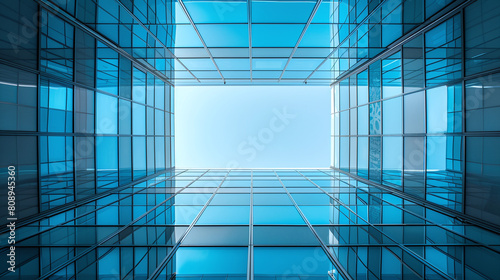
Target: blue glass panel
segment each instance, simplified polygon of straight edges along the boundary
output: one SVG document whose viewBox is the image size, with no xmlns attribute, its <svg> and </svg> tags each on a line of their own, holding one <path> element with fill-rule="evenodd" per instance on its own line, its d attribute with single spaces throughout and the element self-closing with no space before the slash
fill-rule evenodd
<svg viewBox="0 0 500 280">
<path fill-rule="evenodd" d="M 404 96 L 404 133 L 425 133 L 425 91 L 409 94 Z"/>
<path fill-rule="evenodd" d="M 252 4 L 252 23 L 306 23 L 311 13 L 315 3 L 313 2 L 300 2 L 288 1 L 282 2 L 260 1 L 254 1 Z M 271 13 L 268 11 L 274 11 Z"/>
<path fill-rule="evenodd" d="M 119 277 L 119 272 L 115 269 L 112 268 L 115 267 L 119 267 L 120 265 L 120 254 L 119 256 L 120 251 L 119 248 L 110 249 L 106 249 L 102 248 L 101 251 L 109 251 L 107 250 L 111 251 L 106 253 L 98 262 L 98 278 L 117 277 Z"/>
<path fill-rule="evenodd" d="M 330 41 L 331 39 L 324 34 L 329 34 L 331 31 L 331 24 L 310 24 L 308 28 L 299 45 L 301 47 L 323 47 L 325 48 L 330 47 L 331 42 Z M 317 66 L 320 64 L 318 62 Z"/>
<path fill-rule="evenodd" d="M 402 137 L 383 137 L 383 157 L 382 161 L 383 165 L 383 175 L 382 179 L 384 183 L 388 184 L 401 185 L 402 158 Z"/>
<path fill-rule="evenodd" d="M 397 97 L 399 98 L 395 98 L 383 101 L 383 115 L 382 113 L 383 119 L 383 134 L 402 134 L 402 97 Z"/>
<path fill-rule="evenodd" d="M 102 43 L 98 42 L 97 47 L 96 78 L 96 85 L 98 89 L 102 90 L 115 95 L 118 95 L 118 72 L 119 74 L 118 61 L 119 55 L 113 50 L 108 47 Z"/>
<path fill-rule="evenodd" d="M 424 34 L 425 35 L 426 49 L 426 84 L 429 86 L 440 84 L 460 78 L 461 74 L 461 21 L 459 16 L 457 15 Z"/>
<path fill-rule="evenodd" d="M 132 117 L 133 115 L 132 124 L 132 133 L 135 135 L 145 135 L 146 131 L 146 107 L 142 105 L 134 103 L 132 105 Z"/>
<path fill-rule="evenodd" d="M 426 0 L 425 3 L 425 13 L 427 19 L 437 12 L 453 1 L 454 0 Z"/>
<path fill-rule="evenodd" d="M 344 170 L 345 171 L 349 171 L 349 137 L 341 137 L 340 140 L 340 161 L 339 165 L 340 169 Z"/>
<path fill-rule="evenodd" d="M 219 245 L 246 246 L 248 243 L 249 235 L 249 231 L 248 226 L 194 226 L 191 230 L 187 236 L 183 241 L 183 245 L 189 245 L 191 246 L 196 245 L 200 246 L 205 245 L 211 245 L 215 246 Z"/>
<path fill-rule="evenodd" d="M 133 100 L 142 103 L 146 103 L 146 74 L 136 68 L 133 68 L 133 87 L 132 96 Z"/>
<path fill-rule="evenodd" d="M 424 176 L 425 152 L 425 137 L 404 137 L 404 191 L 421 197 L 425 197 L 425 180 Z M 429 146 L 427 152 L 430 153 Z"/>
<path fill-rule="evenodd" d="M 42 211 L 48 209 L 70 202 L 74 200 L 73 159 L 73 138 L 61 136 L 42 136 L 39 138 L 40 152 L 40 201 Z"/>
<path fill-rule="evenodd" d="M 212 200 L 210 204 L 211 205 L 249 205 L 250 201 L 250 195 L 246 194 L 222 194 L 218 193 Z"/>
<path fill-rule="evenodd" d="M 146 144 L 145 137 L 134 137 L 133 140 L 133 175 L 134 179 L 142 177 L 146 175 Z"/>
<path fill-rule="evenodd" d="M 317 246 L 319 243 L 318 239 L 314 236 L 311 230 L 306 226 L 254 226 L 253 232 L 254 236 L 254 245 L 287 245 L 291 246 L 299 244 L 313 246 Z"/>
<path fill-rule="evenodd" d="M 257 276 L 277 276 L 296 277 L 304 272 L 310 277 L 315 276 L 328 278 L 328 272 L 333 270 L 333 266 L 325 254 L 320 247 L 285 247 L 281 248 L 271 247 L 256 247 L 254 250 L 254 274 Z M 296 270 L 292 270 L 295 266 Z M 312 262 L 316 265 L 311 265 Z"/>
<path fill-rule="evenodd" d="M 294 47 L 304 27 L 304 24 L 291 24 L 287 25 L 283 24 L 252 24 L 252 47 Z"/>
<path fill-rule="evenodd" d="M 4 121 L 0 123 L 0 130 L 16 130 L 35 131 L 37 127 L 37 116 L 36 112 L 37 96 L 37 84 L 36 75 L 10 67 L 4 65 L 0 65 L 0 92 L 2 93 L 0 96 L 0 118 L 8 121 Z"/>
<path fill-rule="evenodd" d="M 463 192 L 462 187 L 462 137 L 444 136 L 437 136 L 433 137 L 427 137 L 427 180 L 426 199 L 455 210 L 461 211 L 462 207 L 462 196 Z"/>
<path fill-rule="evenodd" d="M 382 92 L 383 98 L 387 98 L 398 95 L 402 93 L 401 64 L 401 52 L 399 52 L 386 59 L 382 60 Z"/>
<path fill-rule="evenodd" d="M 248 224 L 249 222 L 250 213 L 249 210 L 250 210 L 249 206 L 208 206 L 203 213 L 199 220 L 198 220 L 197 224 L 201 225 L 212 224 Z"/>
<path fill-rule="evenodd" d="M 175 258 L 176 259 L 175 266 L 176 274 L 180 276 L 185 275 L 235 275 L 246 275 L 247 267 L 247 261 L 248 249 L 245 247 L 241 248 L 201 247 L 182 247 L 178 249 Z"/>
<path fill-rule="evenodd" d="M 456 86 L 442 87 L 435 88 L 427 91 L 427 133 L 452 132 L 462 132 L 462 108 L 461 104 L 462 94 L 462 89 L 461 85 L 454 85 Z"/>
<path fill-rule="evenodd" d="M 118 137 L 96 137 L 96 157 L 97 179 L 97 185 L 98 189 L 104 189 L 116 187 L 118 186 Z"/>
<path fill-rule="evenodd" d="M 401 3 L 402 1 L 391 1 L 384 4 L 381 9 L 383 18 L 382 21 L 382 46 L 385 47 L 389 45 L 401 36 L 403 30 L 402 21 L 403 11 Z"/>
<path fill-rule="evenodd" d="M 500 157 L 500 137 L 466 137 L 466 153 L 465 157 L 466 161 L 466 184 L 465 212 L 476 217 L 478 217 L 494 223 L 500 223 L 499 209 L 500 205 L 497 201 L 500 197 L 497 186 L 499 181 L 500 167 L 498 160 Z"/>
<path fill-rule="evenodd" d="M 498 79 L 499 75 L 491 75 L 482 78 L 470 80 L 466 82 L 465 99 L 465 105 L 466 113 L 465 118 L 467 131 L 500 131 L 500 122 L 490 120 L 495 120 L 499 118 L 500 114 L 500 95 Z"/>
<path fill-rule="evenodd" d="M 39 7 L 38 3 L 28 0 L 19 0 L 14 3 L 8 2 L 4 2 L 0 3 L 0 22 L 2 37 L 0 41 L 0 57 L 8 61 L 34 69 L 37 69 L 38 59 L 37 55 L 38 53 L 38 38 L 37 34 L 38 24 Z"/>
<path fill-rule="evenodd" d="M 177 25 L 176 27 L 175 40 L 175 46 L 178 47 L 203 47 L 203 45 L 195 31 L 191 25 Z M 182 14 L 182 10 L 181 8 L 181 12 Z"/>
<path fill-rule="evenodd" d="M 73 90 L 71 87 L 56 83 L 43 79 L 41 81 L 40 104 L 39 117 L 40 130 L 46 132 L 72 132 L 73 128 Z"/>
<path fill-rule="evenodd" d="M 366 70 L 357 75 L 357 91 L 358 95 L 357 96 L 358 100 L 357 101 L 358 105 L 362 105 L 368 103 L 368 71 Z"/>
<path fill-rule="evenodd" d="M 465 69 L 467 75 L 473 74 L 500 67 L 500 48 L 499 50 L 500 37 L 497 31 L 500 29 L 500 23 L 497 19 L 500 15 L 500 8 L 495 0 L 483 0 L 477 1 L 466 7 L 465 14 L 465 42 Z"/>
<path fill-rule="evenodd" d="M 203 38 L 205 43 L 208 47 L 248 47 L 249 43 L 248 30 L 248 24 L 214 25 L 207 24 L 205 25 L 198 25 L 197 27 Z"/>
<path fill-rule="evenodd" d="M 349 108 L 349 103 L 350 105 L 349 98 L 350 97 L 349 90 L 350 90 L 349 83 L 349 79 L 347 79 L 342 81 L 341 80 L 338 93 L 340 101 L 340 110 L 344 110 Z"/>
<path fill-rule="evenodd" d="M 40 67 L 42 71 L 62 77 L 67 79 L 72 80 L 73 76 L 74 56 L 73 58 L 74 36 L 74 27 L 53 14 L 49 13 L 46 10 L 42 10 L 41 17 L 42 17 L 41 22 L 46 23 L 41 26 L 40 59 Z"/>
<path fill-rule="evenodd" d="M 130 137 L 119 137 L 119 182 L 121 186 L 132 181 L 132 141 Z"/>
<path fill-rule="evenodd" d="M 96 132 L 99 134 L 118 134 L 118 102 L 117 98 L 112 96 L 100 93 L 96 93 Z"/>
<path fill-rule="evenodd" d="M 358 141 L 357 146 L 358 150 L 357 155 L 358 155 L 357 162 L 358 166 L 357 167 L 358 175 L 367 178 L 368 176 L 368 154 L 369 156 L 368 149 L 368 137 L 357 137 Z"/>
<path fill-rule="evenodd" d="M 368 108 L 370 108 L 366 105 L 364 106 L 358 107 L 358 111 L 357 109 L 358 114 L 357 119 L 358 123 L 358 127 L 357 127 L 359 136 L 360 135 L 368 135 L 368 123 L 369 119 L 368 114 Z"/>
<path fill-rule="evenodd" d="M 421 35 L 403 45 L 403 49 L 402 53 L 403 57 L 403 70 L 404 88 L 404 92 L 412 92 L 424 88 L 425 82 L 424 63 L 423 36 Z M 417 0 L 416 2 L 421 2 Z"/>
<path fill-rule="evenodd" d="M 240 2 L 229 2 L 225 1 L 217 2 L 213 1 L 209 2 L 195 1 L 186 1 L 185 5 L 191 17 L 196 24 L 201 23 L 247 23 L 247 4 Z M 179 23 L 179 18 L 175 20 Z"/>
</svg>

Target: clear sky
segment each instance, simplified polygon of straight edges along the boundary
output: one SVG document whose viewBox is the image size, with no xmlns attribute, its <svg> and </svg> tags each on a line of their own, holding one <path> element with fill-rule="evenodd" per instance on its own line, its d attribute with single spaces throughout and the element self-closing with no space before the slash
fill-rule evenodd
<svg viewBox="0 0 500 280">
<path fill-rule="evenodd" d="M 330 142 L 331 128 L 330 123 L 331 115 L 330 88 L 325 86 L 178 86 L 175 89 L 175 164 L 177 168 L 315 168 L 319 167 L 326 168 L 330 166 Z"/>
</svg>

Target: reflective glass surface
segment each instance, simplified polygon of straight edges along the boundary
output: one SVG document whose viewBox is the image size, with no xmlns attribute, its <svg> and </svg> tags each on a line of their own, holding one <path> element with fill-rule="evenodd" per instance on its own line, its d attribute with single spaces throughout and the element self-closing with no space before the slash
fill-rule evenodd
<svg viewBox="0 0 500 280">
<path fill-rule="evenodd" d="M 203 278 L 258 279 L 282 277 L 325 279 L 356 279 L 368 277 L 376 279 L 397 279 L 409 277 L 413 279 L 442 279 L 459 278 L 490 279 L 495 277 L 495 270 L 489 266 L 500 260 L 500 236 L 484 228 L 432 210 L 414 200 L 375 185 L 368 185 L 332 169 L 283 170 L 182 170 L 176 169 L 143 182 L 112 190 L 74 209 L 59 209 L 56 216 L 42 218 L 18 228 L 17 251 L 32 257 L 32 262 L 20 265 L 19 274 L 28 277 L 58 275 L 64 278 L 85 278 L 96 274 L 99 278 L 122 278 L 132 274 L 136 278 Z M 46 267 L 38 273 L 24 268 L 41 267 L 46 263 L 59 263 L 58 267 Z M 488 261 L 476 262 L 477 254 L 488 255 Z M 275 185 L 275 189 L 267 193 L 260 193 L 260 189 Z M 56 246 L 57 250 L 45 250 L 47 245 Z M 241 188 L 246 192 L 230 191 Z M 79 266 L 84 260 L 85 268 Z"/>
<path fill-rule="evenodd" d="M 8 223 L 15 220 L 15 273 L 4 269 L 0 273 L 1 279 L 176 279 L 275 280 L 279 278 L 339 280 L 356 279 L 497 279 L 500 274 L 500 149 L 500 2 L 496 0 L 326 0 L 320 1 L 270 0 L 232 1 L 210 0 L 21 0 L 0 2 L 0 181 L 7 183 L 1 196 L 0 263 L 6 265 L 11 260 Z M 301 170 L 265 169 L 175 169 L 174 85 L 264 85 L 331 85 L 331 167 Z M 8 183 L 15 167 L 15 191 Z M 15 213 L 9 213 L 13 198 L 9 190 L 15 193 Z"/>
</svg>

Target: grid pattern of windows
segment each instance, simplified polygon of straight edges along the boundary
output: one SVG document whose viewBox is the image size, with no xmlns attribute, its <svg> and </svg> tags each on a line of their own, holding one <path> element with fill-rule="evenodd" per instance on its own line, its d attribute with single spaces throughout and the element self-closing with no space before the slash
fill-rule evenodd
<svg viewBox="0 0 500 280">
<path fill-rule="evenodd" d="M 7 182 L 13 166 L 16 173 L 16 271 L 1 270 L 0 278 L 37 279 L 191 279 L 260 280 L 291 279 L 316 280 L 385 279 L 496 279 L 500 273 L 500 121 L 500 6 L 498 0 L 330 0 L 303 1 L 285 0 L 218 1 L 160 0 L 21 0 L 0 2 L 0 181 Z M 332 86 L 332 168 L 299 170 L 247 169 L 196 170 L 175 169 L 173 85 L 190 84 L 327 84 Z M 0 199 L 1 239 L 6 240 L 12 234 L 6 224 L 10 200 Z M 0 245 L 0 263 L 8 263 L 10 244 Z"/>
<path fill-rule="evenodd" d="M 486 25 L 491 18 L 499 19 L 498 5 L 486 0 L 478 0 L 449 14 L 430 28 L 419 30 L 411 39 L 386 50 L 381 56 L 354 70 L 333 86 L 333 103 L 332 117 L 334 128 L 332 132 L 333 152 L 333 167 L 357 176 L 394 188 L 432 203 L 500 225 L 500 212 L 496 202 L 500 197 L 497 191 L 499 170 L 498 143 L 498 121 L 492 121 L 500 117 L 498 106 L 498 68 L 496 64 L 500 57 L 494 55 L 497 47 L 492 45 L 496 36 Z M 485 15 L 481 13 L 486 7 L 491 7 Z M 482 55 L 488 58 L 488 62 L 482 62 Z M 473 58 L 471 52 L 477 54 Z M 369 37 L 368 44 L 373 40 Z"/>
<path fill-rule="evenodd" d="M 136 1 L 134 7 L 115 0 L 97 1 L 40 1 L 26 0 L 0 4 L 1 41 L 0 70 L 0 113 L 2 120 L 0 127 L 1 178 L 7 179 L 7 166 L 15 166 L 18 170 L 21 198 L 26 197 L 26 201 L 18 204 L 26 210 L 18 211 L 18 219 L 62 206 L 127 184 L 145 176 L 163 172 L 173 167 L 172 151 L 173 135 L 170 125 L 173 114 L 171 99 L 173 95 L 172 78 L 173 66 L 164 48 L 172 45 L 172 6 L 164 1 Z M 140 4 L 147 9 L 147 18 L 138 17 Z M 143 141 L 136 140 L 136 125 L 144 130 L 140 137 Z M 112 25 L 113 18 L 116 7 L 119 23 Z M 146 47 L 132 41 L 132 37 L 147 43 Z M 164 27 L 151 27 L 155 23 L 162 23 Z M 156 4 L 163 6 L 164 10 L 156 10 Z M 6 207 L 7 201 L 2 201 L 0 207 Z M 140 106 L 142 114 L 135 111 Z M 165 32 L 168 25 L 171 32 Z"/>
<path fill-rule="evenodd" d="M 18 275 L 22 277 L 55 277 L 80 279 L 127 278 L 156 279 L 191 278 L 265 279 L 287 277 L 304 277 L 315 279 L 491 279 L 497 276 L 500 257 L 498 235 L 476 226 L 432 210 L 413 200 L 404 198 L 384 188 L 366 184 L 332 169 L 308 170 L 268 170 L 177 170 L 106 194 L 74 209 L 58 211 L 57 215 L 39 220 L 23 227 L 23 234 L 17 243 L 18 253 L 31 261 L 20 264 Z M 477 255 L 484 256 L 481 262 L 477 262 Z"/>
</svg>

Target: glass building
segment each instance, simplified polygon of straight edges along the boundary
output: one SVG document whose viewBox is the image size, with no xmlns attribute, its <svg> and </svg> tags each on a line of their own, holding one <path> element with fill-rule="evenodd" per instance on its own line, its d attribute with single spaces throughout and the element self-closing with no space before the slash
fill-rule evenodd
<svg viewBox="0 0 500 280">
<path fill-rule="evenodd" d="M 3 187 L 0 193 L 1 279 L 169 279 L 246 280 L 451 279 L 500 279 L 500 2 L 496 0 L 176 0 L 0 0 L 0 180 Z M 181 85 L 253 85 L 331 86 L 332 102 L 331 165 L 318 169 L 180 169 L 175 167 L 174 126 L 174 87 Z"/>
</svg>

